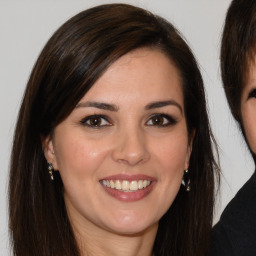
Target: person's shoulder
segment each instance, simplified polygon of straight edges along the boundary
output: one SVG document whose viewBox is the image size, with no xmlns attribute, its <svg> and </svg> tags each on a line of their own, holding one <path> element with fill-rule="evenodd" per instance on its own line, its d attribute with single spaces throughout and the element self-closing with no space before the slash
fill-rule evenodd
<svg viewBox="0 0 256 256">
<path fill-rule="evenodd" d="M 256 187 L 256 176 L 255 172 L 252 176 L 238 192 L 235 196 L 227 206 L 221 216 L 220 220 L 214 227 L 212 231 L 212 240 L 211 245 L 212 255 L 219 255 L 217 256 L 226 255 L 224 256 L 233 255 L 245 255 L 247 256 L 256 255 Z"/>
<path fill-rule="evenodd" d="M 254 217 L 256 220 L 255 216 L 256 215 L 252 216 L 252 213 L 256 213 L 256 174 L 254 173 L 251 177 L 237 193 L 233 199 L 232 199 L 223 212 L 221 216 L 221 220 L 228 220 L 231 218 L 235 218 L 235 220 L 238 216 L 242 222 L 244 218 L 248 219 L 248 215 Z"/>
</svg>

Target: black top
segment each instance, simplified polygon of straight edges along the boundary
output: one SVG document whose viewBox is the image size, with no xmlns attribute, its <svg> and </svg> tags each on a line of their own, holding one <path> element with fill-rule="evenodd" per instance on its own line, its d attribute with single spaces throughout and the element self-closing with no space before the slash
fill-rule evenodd
<svg viewBox="0 0 256 256">
<path fill-rule="evenodd" d="M 236 195 L 227 206 L 221 216 L 220 220 L 214 227 L 212 232 L 211 251 L 211 256 L 256 256 L 256 174 L 254 173 L 250 179 L 246 183 L 238 192 Z"/>
</svg>

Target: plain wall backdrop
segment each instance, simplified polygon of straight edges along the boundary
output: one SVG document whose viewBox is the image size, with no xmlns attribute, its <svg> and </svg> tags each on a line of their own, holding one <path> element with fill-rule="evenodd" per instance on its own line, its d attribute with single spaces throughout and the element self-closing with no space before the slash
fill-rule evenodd
<svg viewBox="0 0 256 256">
<path fill-rule="evenodd" d="M 44 1 L 36 0 L 26 1 L 0 0 L 0 115 L 1 119 L 0 136 L 0 255 L 9 255 L 7 204 L 7 186 L 9 161 L 13 132 L 20 103 L 31 70 L 43 46 L 55 30 L 70 17 L 83 10 L 99 4 L 118 2 L 134 4 L 147 9 L 162 16 L 171 22 L 182 32 L 193 51 L 200 65 L 205 84 L 210 117 L 213 130 L 220 148 L 220 161 L 223 174 L 220 192 L 217 196 L 217 203 L 214 218 L 216 222 L 225 206 L 254 171 L 254 166 L 244 142 L 229 111 L 221 84 L 219 61 L 219 49 L 222 29 L 226 12 L 231 0 L 142 0 L 138 1 L 80 0 L 73 1 L 69 0 L 48 0 Z"/>
</svg>

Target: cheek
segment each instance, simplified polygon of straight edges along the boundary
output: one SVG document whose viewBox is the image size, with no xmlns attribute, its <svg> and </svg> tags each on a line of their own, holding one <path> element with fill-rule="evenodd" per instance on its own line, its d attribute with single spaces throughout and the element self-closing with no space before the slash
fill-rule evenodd
<svg viewBox="0 0 256 256">
<path fill-rule="evenodd" d="M 256 104 L 254 104 L 255 106 L 247 106 L 242 109 L 243 124 L 247 140 L 251 149 L 255 154 L 256 152 L 256 116 L 255 116 Z"/>
<path fill-rule="evenodd" d="M 181 133 L 176 133 L 175 136 L 169 136 L 158 143 L 157 146 L 155 144 L 154 156 L 158 160 L 154 162 L 157 164 L 156 169 L 158 173 L 158 180 L 160 186 L 157 187 L 158 199 L 160 206 L 162 204 L 163 212 L 167 211 L 173 202 L 180 188 L 182 179 L 184 172 L 186 164 L 187 158 L 188 144 L 187 133 Z"/>
<path fill-rule="evenodd" d="M 155 148 L 154 154 L 157 160 L 158 179 L 159 185 L 156 189 L 157 189 L 158 199 L 157 198 L 159 209 L 161 209 L 161 215 L 157 216 L 160 218 L 169 208 L 172 204 L 175 199 L 180 188 L 183 175 L 185 169 L 185 165 L 187 157 L 187 151 L 188 147 L 187 142 L 188 144 L 187 136 L 180 136 L 178 135 L 173 137 L 171 136 L 162 141 L 161 145 Z"/>
<path fill-rule="evenodd" d="M 109 149 L 103 145 L 101 140 L 101 146 L 98 146 L 96 142 L 94 141 L 87 140 L 81 136 L 70 136 L 69 137 L 67 133 L 65 136 L 65 140 L 56 139 L 56 156 L 58 168 L 60 173 L 62 177 L 77 174 L 75 176 L 78 180 L 85 176 L 89 175 L 89 174 L 93 173 L 97 174 L 97 170 L 104 161 L 104 159 Z"/>
<path fill-rule="evenodd" d="M 176 136 L 170 136 L 169 138 L 165 138 L 161 143 L 160 142 L 156 148 L 155 146 L 155 156 L 156 154 L 159 161 L 159 162 L 168 173 L 177 171 L 181 171 L 183 172 L 185 168 L 187 157 L 188 147 L 188 143 L 187 136 L 182 135 L 178 135 Z"/>
</svg>

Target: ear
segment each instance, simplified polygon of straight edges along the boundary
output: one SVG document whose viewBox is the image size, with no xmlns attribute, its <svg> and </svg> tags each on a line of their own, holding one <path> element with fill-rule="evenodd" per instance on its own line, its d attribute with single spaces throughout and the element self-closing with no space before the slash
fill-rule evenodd
<svg viewBox="0 0 256 256">
<path fill-rule="evenodd" d="M 187 150 L 185 162 L 184 170 L 187 170 L 189 167 L 190 156 L 191 156 L 193 146 L 193 142 L 195 135 L 196 132 L 194 128 L 189 136 L 189 138 Z"/>
<path fill-rule="evenodd" d="M 54 147 L 52 138 L 49 136 L 45 137 L 41 137 L 42 146 L 44 153 L 46 159 L 49 164 L 50 162 L 53 166 L 54 170 L 58 170 L 58 169 Z"/>
</svg>

